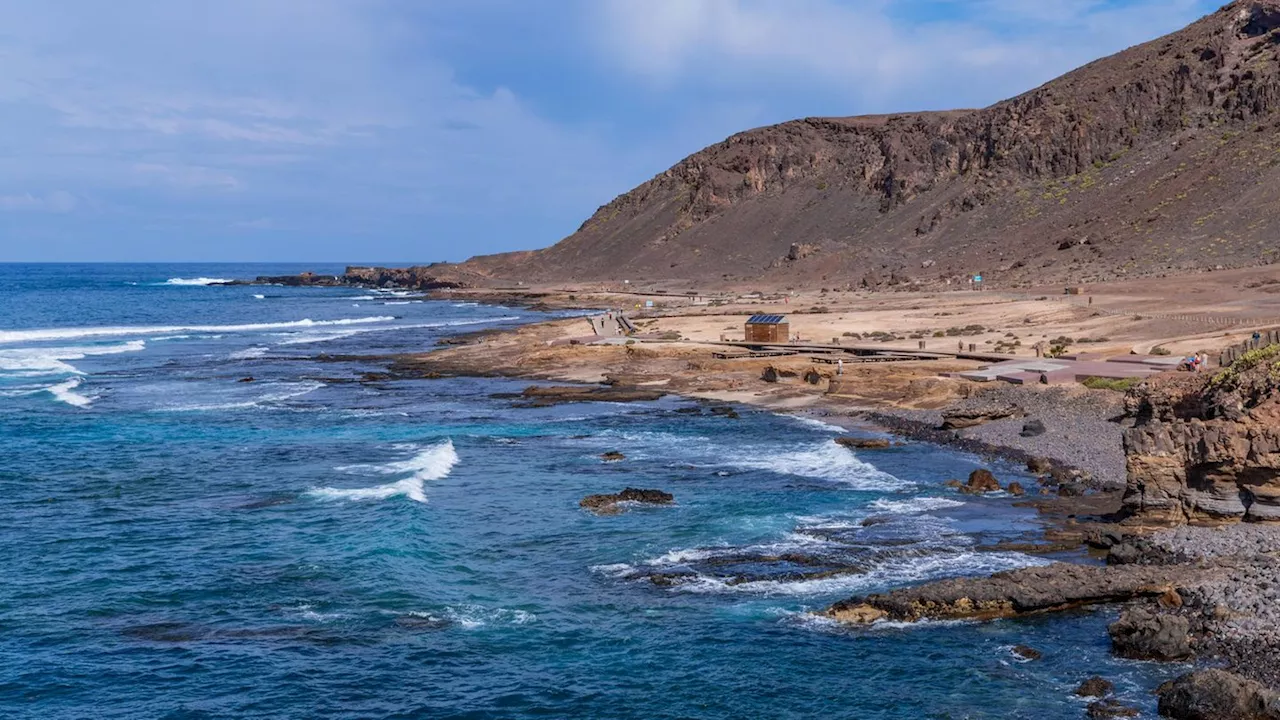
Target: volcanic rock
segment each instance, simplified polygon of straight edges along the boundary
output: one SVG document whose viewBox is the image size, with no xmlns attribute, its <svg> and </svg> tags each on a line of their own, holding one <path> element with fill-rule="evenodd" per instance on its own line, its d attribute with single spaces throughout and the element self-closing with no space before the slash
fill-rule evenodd
<svg viewBox="0 0 1280 720">
<path fill-rule="evenodd" d="M 844 447 L 852 449 L 884 449 L 891 447 L 891 443 L 888 439 L 868 438 L 860 438 L 844 436 L 835 438 L 834 442 Z"/>
<path fill-rule="evenodd" d="M 992 619 L 1059 610 L 1099 603 L 1121 602 L 1141 598 L 1154 598 L 1181 583 L 1193 582 L 1210 571 L 1190 566 L 1086 566 L 1055 562 L 1049 566 L 1024 568 L 995 574 L 989 577 L 949 579 L 838 602 L 825 611 L 825 615 L 838 621 L 857 624 L 878 620 L 917 621 L 923 619 Z"/>
<path fill-rule="evenodd" d="M 1038 650 L 1029 646 L 1020 644 L 1013 647 L 1012 651 L 1014 655 L 1025 660 L 1040 660 L 1044 655 Z"/>
<path fill-rule="evenodd" d="M 1020 437 L 1036 437 L 1045 434 L 1047 430 L 1043 422 L 1037 419 L 1032 419 L 1024 424 L 1020 432 Z"/>
<path fill-rule="evenodd" d="M 992 421 L 1004 419 L 1021 415 L 1023 411 L 1020 407 L 1014 404 L 994 404 L 984 406 L 959 408 L 949 410 L 943 413 L 941 429 L 946 430 L 970 428 Z"/>
<path fill-rule="evenodd" d="M 1086 709 L 1086 716 L 1091 720 L 1107 720 L 1115 718 L 1137 717 L 1141 715 L 1140 709 L 1127 706 L 1114 699 L 1109 698 L 1090 703 Z"/>
<path fill-rule="evenodd" d="M 1131 390 L 1126 399 L 1126 410 L 1135 423 L 1124 435 L 1128 477 L 1124 501 L 1126 523 L 1147 526 L 1165 526 L 1193 522 L 1280 522 L 1280 383 L 1274 370 L 1280 360 L 1280 345 L 1251 353 L 1217 375 L 1185 373 L 1153 379 Z"/>
<path fill-rule="evenodd" d="M 1182 616 L 1154 613 L 1143 608 L 1134 608 L 1124 612 L 1120 619 L 1108 626 L 1108 632 L 1111 637 L 1115 654 L 1128 659 L 1169 661 L 1183 659 L 1193 655 L 1189 635 L 1190 622 Z"/>
<path fill-rule="evenodd" d="M 1076 695 L 1082 697 L 1092 697 L 1101 698 L 1106 696 L 1114 690 L 1114 684 L 1100 676 L 1095 675 L 1087 679 L 1080 684 L 1075 691 Z"/>
<path fill-rule="evenodd" d="M 1157 690 L 1159 715 L 1180 720 L 1280 720 L 1280 695 L 1258 683 L 1223 670 L 1209 669 L 1186 674 L 1164 684 Z"/>
<path fill-rule="evenodd" d="M 661 490 L 627 488 L 620 492 L 613 494 L 599 494 L 589 496 L 580 501 L 580 507 L 601 515 L 621 513 L 625 507 L 624 503 L 632 503 L 656 505 L 668 505 L 674 503 L 674 496 Z"/>
<path fill-rule="evenodd" d="M 961 492 L 972 494 L 978 494 L 990 492 L 998 492 L 1001 488 L 999 482 L 989 470 L 983 469 L 977 469 L 971 473 L 966 484 L 960 487 Z"/>
</svg>

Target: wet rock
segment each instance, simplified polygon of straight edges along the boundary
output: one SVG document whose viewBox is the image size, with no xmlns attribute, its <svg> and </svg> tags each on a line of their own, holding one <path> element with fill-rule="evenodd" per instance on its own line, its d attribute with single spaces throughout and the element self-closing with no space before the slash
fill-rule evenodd
<svg viewBox="0 0 1280 720">
<path fill-rule="evenodd" d="M 1111 693 L 1114 689 L 1114 684 L 1102 677 L 1096 675 L 1087 679 L 1080 684 L 1075 691 L 1076 695 L 1082 697 L 1093 697 L 1100 698 L 1105 697 Z"/>
<path fill-rule="evenodd" d="M 626 457 L 623 453 L 616 451 L 609 451 L 604 453 L 600 456 L 603 461 L 608 462 L 618 462 L 626 459 Z"/>
<path fill-rule="evenodd" d="M 1161 716 L 1182 720 L 1280 720 L 1280 695 L 1256 682 L 1223 670 L 1210 669 L 1190 673 L 1165 683 L 1158 688 L 1158 709 Z"/>
<path fill-rule="evenodd" d="M 1112 603 L 1159 596 L 1176 584 L 1193 582 L 1213 572 L 1209 569 L 1187 566 L 1172 567 L 1136 565 L 1114 566 L 1092 566 L 1055 563 L 1047 566 L 1023 568 L 978 578 L 955 578 L 863 597 L 856 597 L 833 604 L 824 614 L 839 621 L 856 623 L 860 617 L 884 618 L 901 621 L 917 621 L 923 619 L 991 619 L 1062 610 L 1099 603 Z"/>
<path fill-rule="evenodd" d="M 978 494 L 990 492 L 996 492 L 1002 490 L 999 482 L 989 470 L 983 469 L 979 469 L 972 472 L 964 486 L 959 489 L 963 492 L 970 494 Z"/>
<path fill-rule="evenodd" d="M 1041 457 L 1032 457 L 1027 462 L 1027 471 L 1037 474 L 1046 474 L 1052 471 L 1053 465 L 1052 461 L 1047 458 Z"/>
<path fill-rule="evenodd" d="M 250 383 L 255 382 L 255 378 L 251 376 L 241 378 L 236 382 L 243 383 Z"/>
<path fill-rule="evenodd" d="M 1084 495 L 1087 489 L 1085 485 L 1077 482 L 1066 482 L 1058 485 L 1057 490 L 1058 495 L 1062 497 L 1079 497 Z"/>
<path fill-rule="evenodd" d="M 1006 489 L 1010 494 L 1016 497 L 1024 496 L 1025 490 L 1021 484 L 1015 481 L 1008 484 Z"/>
<path fill-rule="evenodd" d="M 1019 658 L 1032 661 L 1041 659 L 1044 656 L 1041 652 L 1029 646 L 1020 644 L 1012 647 L 1012 653 Z"/>
<path fill-rule="evenodd" d="M 667 395 L 665 391 L 646 388 L 619 386 L 530 386 L 519 395 L 528 402 L 519 407 L 550 407 L 558 404 L 580 402 L 643 402 L 656 400 Z"/>
<path fill-rule="evenodd" d="M 891 447 L 891 443 L 888 439 L 865 438 L 858 438 L 845 436 L 835 438 L 834 442 L 844 447 L 852 449 L 884 449 Z"/>
<path fill-rule="evenodd" d="M 1090 703 L 1086 709 L 1086 716 L 1091 720 L 1105 720 L 1116 718 L 1138 717 L 1142 714 L 1139 709 L 1125 705 L 1114 699 L 1109 698 Z"/>
<path fill-rule="evenodd" d="M 710 412 L 714 415 L 731 419 L 739 419 L 739 414 L 734 407 L 727 406 L 715 406 L 710 409 Z"/>
<path fill-rule="evenodd" d="M 668 505 L 674 503 L 674 496 L 661 490 L 627 488 L 618 493 L 591 495 L 580 501 L 580 507 L 602 515 L 607 514 L 620 514 L 625 508 L 624 503 L 633 503 L 655 505 Z"/>
<path fill-rule="evenodd" d="M 1115 655 L 1131 659 L 1172 661 L 1191 657 L 1193 653 L 1189 638 L 1190 623 L 1186 618 L 1174 615 L 1154 613 L 1143 608 L 1134 608 L 1124 612 L 1119 619 L 1107 628 L 1112 641 Z"/>
<path fill-rule="evenodd" d="M 1024 424 L 1020 432 L 1020 437 L 1037 437 L 1046 433 L 1047 430 L 1043 422 L 1038 419 L 1032 419 Z"/>
</svg>

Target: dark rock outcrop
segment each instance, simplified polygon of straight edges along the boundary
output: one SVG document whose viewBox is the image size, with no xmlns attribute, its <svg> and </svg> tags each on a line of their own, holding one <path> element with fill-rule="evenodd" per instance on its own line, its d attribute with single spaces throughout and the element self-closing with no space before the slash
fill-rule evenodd
<svg viewBox="0 0 1280 720">
<path fill-rule="evenodd" d="M 1280 695 L 1260 684 L 1223 670 L 1209 669 L 1189 673 L 1166 683 L 1158 689 L 1158 710 L 1162 716 L 1179 720 L 1280 720 Z"/>
<path fill-rule="evenodd" d="M 1036 437 L 1045 434 L 1047 430 L 1043 422 L 1038 419 L 1032 419 L 1025 423 L 1020 432 L 1020 437 Z"/>
<path fill-rule="evenodd" d="M 1100 698 L 1105 697 L 1111 693 L 1114 689 L 1114 684 L 1104 678 L 1095 675 L 1087 679 L 1080 684 L 1075 691 L 1076 695 L 1082 697 L 1091 697 Z"/>
<path fill-rule="evenodd" d="M 977 469 L 971 473 L 966 483 L 959 488 L 962 492 L 970 494 L 980 494 L 990 492 L 996 492 L 1002 489 L 996 477 L 989 470 L 983 469 Z"/>
<path fill-rule="evenodd" d="M 967 407 L 949 410 L 943 413 L 941 428 L 945 430 L 963 429 L 977 426 L 989 422 L 1019 416 L 1024 413 L 1019 406 L 1012 404 L 996 404 L 976 407 Z"/>
<path fill-rule="evenodd" d="M 1193 581 L 1207 571 L 1189 566 L 1170 567 L 1133 565 L 1100 567 L 1056 563 L 1047 566 L 1025 568 L 996 574 L 989 577 L 950 579 L 839 602 L 831 606 L 824 614 L 838 621 L 862 625 L 879 620 L 916 621 L 923 619 L 992 619 L 1059 610 L 1088 605 L 1157 597 L 1181 583 Z"/>
<path fill-rule="evenodd" d="M 1086 716 L 1091 720 L 1107 720 L 1115 718 L 1137 717 L 1141 715 L 1141 710 L 1126 705 L 1112 698 L 1108 698 L 1090 703 L 1086 709 Z"/>
<path fill-rule="evenodd" d="M 1130 659 L 1170 661 L 1184 659 L 1193 656 L 1189 633 L 1191 623 L 1185 618 L 1180 616 L 1153 612 L 1143 608 L 1133 608 L 1123 613 L 1120 619 L 1110 625 L 1108 629 L 1116 655 Z"/>
<path fill-rule="evenodd" d="M 613 494 L 599 494 L 586 497 L 579 503 L 580 507 L 601 515 L 618 514 L 624 510 L 626 503 L 632 503 L 654 505 L 668 505 L 674 503 L 674 496 L 662 490 L 627 488 L 620 492 Z"/>
<path fill-rule="evenodd" d="M 844 436 L 835 438 L 834 442 L 844 447 L 852 449 L 882 449 L 889 448 L 892 444 L 890 440 L 878 438 L 860 438 Z"/>
</svg>

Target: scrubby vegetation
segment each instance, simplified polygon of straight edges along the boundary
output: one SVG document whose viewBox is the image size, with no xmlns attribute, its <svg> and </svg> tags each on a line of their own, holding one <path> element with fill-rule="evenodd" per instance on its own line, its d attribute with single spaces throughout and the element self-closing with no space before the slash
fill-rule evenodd
<svg viewBox="0 0 1280 720">
<path fill-rule="evenodd" d="M 1131 388 L 1140 383 L 1143 379 L 1137 378 L 1112 379 L 1097 377 L 1091 377 L 1084 380 L 1082 384 L 1088 388 L 1098 390 L 1106 390 L 1118 392 L 1126 392 Z"/>
</svg>

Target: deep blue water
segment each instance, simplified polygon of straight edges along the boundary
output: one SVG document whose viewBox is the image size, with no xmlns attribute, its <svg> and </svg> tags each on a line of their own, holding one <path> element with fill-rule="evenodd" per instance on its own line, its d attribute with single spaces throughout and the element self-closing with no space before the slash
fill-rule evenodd
<svg viewBox="0 0 1280 720">
<path fill-rule="evenodd" d="M 1038 529 L 1036 517 L 1003 498 L 960 498 L 941 484 L 980 465 L 979 459 L 920 444 L 857 456 L 831 442 L 836 430 L 814 421 L 743 409 L 738 420 L 696 412 L 687 400 L 517 409 L 492 394 L 520 390 L 526 383 L 481 379 L 357 382 L 373 365 L 317 357 L 430 349 L 444 334 L 543 318 L 539 313 L 354 290 L 174 284 L 169 279 L 236 278 L 300 271 L 306 266 L 0 265 L 0 570 L 0 717 L 42 718 L 369 717 L 411 718 L 1080 718 L 1084 705 L 1070 690 L 1094 672 L 1116 679 L 1124 699 L 1154 713 L 1149 691 L 1173 669 L 1109 658 L 1105 610 L 1023 621 L 842 630 L 806 614 L 843 597 L 944 577 L 1043 562 L 1021 554 L 980 552 L 975 544 Z M 677 505 L 598 518 L 577 509 L 582 496 L 631 486 L 674 492 Z M 861 572 L 811 578 L 794 554 Z M 1043 660 L 1019 663 L 1008 650 L 1019 642 L 1041 649 Z M 671 587 L 639 577 L 650 571 L 679 574 Z M 611 449 L 628 459 L 607 465 L 598 456 Z"/>
</svg>

